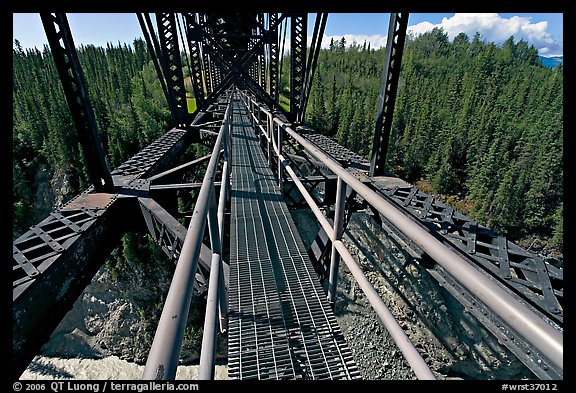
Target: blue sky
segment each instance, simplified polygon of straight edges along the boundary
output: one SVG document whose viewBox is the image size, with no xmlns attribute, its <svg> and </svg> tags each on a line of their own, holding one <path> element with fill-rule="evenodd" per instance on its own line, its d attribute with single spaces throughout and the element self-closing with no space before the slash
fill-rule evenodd
<svg viewBox="0 0 576 393">
<path fill-rule="evenodd" d="M 443 27 L 451 39 L 462 31 L 471 37 L 478 31 L 486 41 L 494 42 L 499 45 L 512 35 L 517 40 L 523 39 L 538 49 L 541 56 L 563 55 L 563 14 L 539 13 L 526 14 L 494 13 L 461 14 L 447 13 L 409 13 L 408 32 L 416 35 L 437 27 Z M 69 13 L 68 18 L 76 45 L 93 44 L 97 46 L 105 46 L 109 41 L 116 45 L 118 42 L 131 44 L 134 38 L 143 37 L 135 14 L 111 13 L 105 14 L 83 13 Z M 348 43 L 355 41 L 362 44 L 365 40 L 371 43 L 372 49 L 385 45 L 389 18 L 389 14 L 369 13 L 346 14 L 342 13 L 329 13 L 322 46 L 327 46 L 331 38 L 340 39 L 343 35 Z M 23 47 L 28 48 L 36 47 L 41 48 L 47 43 L 44 31 L 38 14 L 13 14 L 13 39 L 18 39 Z M 314 14 L 309 14 L 309 35 L 312 34 Z"/>
</svg>

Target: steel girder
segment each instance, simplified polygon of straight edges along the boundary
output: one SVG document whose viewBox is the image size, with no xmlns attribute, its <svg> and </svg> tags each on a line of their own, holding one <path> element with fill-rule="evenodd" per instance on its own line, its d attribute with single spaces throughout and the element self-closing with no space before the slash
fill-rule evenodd
<svg viewBox="0 0 576 393">
<path fill-rule="evenodd" d="M 91 187 L 61 208 L 52 212 L 49 216 L 13 242 L 13 373 L 16 378 L 23 372 L 75 301 L 125 233 L 130 230 L 145 230 L 144 222 L 134 202 L 136 196 L 148 195 L 141 178 L 165 169 L 180 156 L 187 146 L 188 134 L 182 130 L 171 130 L 111 173 L 117 193 L 98 193 Z"/>
<path fill-rule="evenodd" d="M 279 65 L 278 60 L 279 53 L 278 46 L 278 32 L 277 28 L 278 24 L 278 17 L 277 13 L 271 13 L 269 16 L 269 32 L 271 33 L 270 37 L 269 50 L 269 85 L 270 87 L 268 91 L 272 99 L 277 103 L 279 98 L 278 85 L 279 81 L 278 80 Z"/>
<path fill-rule="evenodd" d="M 468 255 L 470 260 L 480 268 L 498 279 L 501 283 L 538 309 L 555 323 L 563 324 L 563 270 L 533 253 L 528 252 L 507 239 L 478 224 L 475 220 L 469 218 L 414 187 L 403 187 L 395 186 L 390 188 L 382 187 L 375 181 L 374 186 L 382 195 L 390 198 L 413 216 L 420 220 L 429 229 L 458 249 Z"/>
<path fill-rule="evenodd" d="M 307 34 L 307 14 L 296 14 L 291 17 L 291 37 L 290 76 L 291 87 L 290 94 L 290 112 L 289 116 L 291 121 L 295 121 L 300 117 L 304 86 L 306 71 Z"/>
<path fill-rule="evenodd" d="M 302 123 L 304 119 L 308 101 L 311 89 L 315 70 L 320 51 L 321 46 L 328 15 L 327 13 L 321 13 L 316 15 L 315 24 L 310 50 L 310 55 L 308 59 L 305 74 L 305 78 L 303 84 L 303 90 L 301 98 L 300 108 L 301 110 L 297 118 L 297 122 Z"/>
<path fill-rule="evenodd" d="M 186 14 L 184 18 L 185 24 L 185 30 L 191 58 L 191 67 L 192 81 L 194 94 L 196 101 L 197 108 L 203 108 L 205 105 L 205 91 L 204 93 L 205 77 L 206 71 L 203 66 L 202 55 L 200 48 L 200 36 L 189 21 L 189 18 L 196 18 L 196 15 L 192 14 Z"/>
<path fill-rule="evenodd" d="M 390 134 L 392 125 L 392 120 L 401 66 L 401 64 L 409 13 L 391 13 L 390 18 L 386 52 L 381 82 L 375 130 L 371 157 L 370 176 L 384 175 L 384 171 Z"/>
<path fill-rule="evenodd" d="M 92 106 L 89 99 L 87 87 L 84 80 L 84 76 L 78 58 L 67 18 L 64 13 L 40 13 L 41 18 L 56 66 L 78 135 L 79 139 L 86 161 L 90 178 L 97 192 L 113 192 L 114 186 L 102 144 L 99 135 Z"/>
<path fill-rule="evenodd" d="M 147 14 L 137 13 L 137 17 L 147 45 L 147 47 L 151 57 L 163 92 L 170 109 L 174 121 L 176 123 L 174 106 L 166 84 L 158 58 L 156 54 L 161 52 L 157 37 L 154 33 L 153 26 L 149 15 Z"/>
<path fill-rule="evenodd" d="M 159 34 L 161 50 L 161 62 L 163 66 L 164 74 L 168 88 L 169 96 L 173 103 L 174 113 L 177 125 L 182 126 L 186 125 L 189 121 L 187 105 L 186 92 L 184 86 L 184 79 L 180 53 L 175 15 L 172 13 L 157 13 L 156 18 Z"/>
<path fill-rule="evenodd" d="M 187 18 L 197 40 L 202 43 L 201 48 L 203 55 L 209 57 L 209 65 L 206 79 L 211 88 L 205 101 L 205 105 L 209 105 L 224 91 L 233 85 L 253 91 L 261 100 L 271 106 L 276 106 L 275 102 L 266 91 L 262 84 L 261 71 L 258 60 L 265 61 L 264 53 L 265 45 L 274 39 L 277 27 L 283 18 L 278 18 L 275 23 L 267 28 L 259 22 L 265 19 L 255 14 L 216 14 L 201 15 L 198 21 L 189 16 Z"/>
<path fill-rule="evenodd" d="M 136 218 L 135 212 L 127 201 L 110 194 L 100 193 L 86 193 L 62 208 L 53 212 L 45 219 L 13 242 L 13 309 L 12 338 L 13 343 L 12 366 L 12 376 L 17 380 L 48 339 L 53 331 L 61 321 L 115 246 Z"/>
</svg>

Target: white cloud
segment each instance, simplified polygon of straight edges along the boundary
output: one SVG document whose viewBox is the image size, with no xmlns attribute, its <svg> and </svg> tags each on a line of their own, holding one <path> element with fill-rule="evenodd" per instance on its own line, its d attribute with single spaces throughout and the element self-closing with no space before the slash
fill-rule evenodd
<svg viewBox="0 0 576 393">
<path fill-rule="evenodd" d="M 552 36 L 548 31 L 548 22 L 544 21 L 536 23 L 532 23 L 530 18 L 526 17 L 515 16 L 508 18 L 504 18 L 495 13 L 457 13 L 449 18 L 443 18 L 441 23 L 435 24 L 424 22 L 408 27 L 408 32 L 418 35 L 431 30 L 436 27 L 441 28 L 447 33 L 451 40 L 460 33 L 464 31 L 471 39 L 478 31 L 485 41 L 501 44 L 512 35 L 516 42 L 522 39 L 535 47 L 541 55 L 562 55 L 563 51 L 563 43 Z"/>
<path fill-rule="evenodd" d="M 328 48 L 331 41 L 333 39 L 335 43 L 339 42 L 343 36 L 345 39 L 347 47 L 348 46 L 355 42 L 357 44 L 362 45 L 366 40 L 367 46 L 369 42 L 372 49 L 376 49 L 386 45 L 387 36 L 383 36 L 378 34 L 370 35 L 361 35 L 345 34 L 344 36 L 340 35 L 324 36 L 322 42 L 322 48 Z M 309 38 L 310 43 L 311 38 Z"/>
<path fill-rule="evenodd" d="M 416 36 L 436 28 L 442 28 L 447 33 L 450 40 L 462 32 L 466 33 L 471 40 L 478 31 L 486 42 L 494 42 L 499 46 L 512 35 L 517 43 L 522 38 L 538 50 L 540 55 L 550 56 L 563 54 L 563 42 L 556 39 L 548 32 L 548 22 L 544 21 L 536 23 L 531 23 L 530 18 L 517 16 L 505 18 L 496 13 L 457 13 L 449 18 L 444 17 L 441 23 L 435 24 L 425 21 L 408 27 L 408 33 Z M 348 46 L 353 42 L 362 45 L 364 41 L 369 42 L 372 49 L 377 49 L 386 45 L 387 35 L 358 35 L 346 34 L 344 37 Z M 331 38 L 336 42 L 341 39 L 343 35 L 334 35 L 332 36 L 324 36 L 322 42 L 322 48 L 328 48 Z M 311 37 L 308 37 L 308 42 L 311 43 Z"/>
</svg>

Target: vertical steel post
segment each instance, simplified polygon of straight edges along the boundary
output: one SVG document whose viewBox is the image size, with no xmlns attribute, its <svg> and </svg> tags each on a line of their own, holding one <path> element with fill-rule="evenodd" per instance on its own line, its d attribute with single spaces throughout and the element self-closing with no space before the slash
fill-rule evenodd
<svg viewBox="0 0 576 393">
<path fill-rule="evenodd" d="M 291 62 L 290 75 L 291 94 L 290 99 L 290 120 L 296 122 L 302 109 L 300 106 L 303 92 L 306 72 L 307 33 L 307 14 L 297 14 L 291 17 L 291 53 L 290 58 Z"/>
<path fill-rule="evenodd" d="M 347 186 L 340 176 L 338 176 L 336 201 L 335 205 L 334 228 L 334 240 L 340 240 L 342 236 L 345 212 L 345 206 Z M 336 300 L 336 293 L 340 255 L 336 249 L 332 241 L 331 252 L 331 260 L 329 277 L 328 300 L 331 306 L 333 307 Z"/>
<path fill-rule="evenodd" d="M 315 70 L 320 51 L 322 39 L 327 21 L 328 13 L 318 13 L 316 16 L 314 31 L 310 48 L 310 54 L 306 68 L 306 72 L 305 79 L 303 83 L 303 91 L 301 96 L 300 111 L 296 120 L 299 123 L 303 123 L 307 106 L 308 100 L 311 90 Z"/>
<path fill-rule="evenodd" d="M 271 154 L 275 156 L 277 158 L 278 153 L 277 148 L 277 135 L 278 137 L 277 129 L 273 128 L 271 131 L 270 137 L 271 149 Z M 271 165 L 271 170 L 273 170 L 273 168 Z"/>
<path fill-rule="evenodd" d="M 148 14 L 137 13 L 137 17 L 146 42 L 151 57 L 166 100 L 171 110 L 174 122 L 176 122 L 175 112 L 171 98 L 158 58 L 161 54 L 158 42 L 153 30 L 151 20 Z M 148 28 L 152 31 L 149 34 Z M 144 17 L 146 17 L 146 22 L 145 24 Z"/>
<path fill-rule="evenodd" d="M 279 67 L 278 60 L 279 53 L 278 46 L 278 32 L 277 25 L 278 15 L 275 13 L 269 13 L 269 22 L 268 27 L 271 32 L 268 43 L 270 56 L 269 59 L 269 82 L 270 86 L 269 93 L 272 99 L 277 103 L 279 95 L 278 92 L 279 81 L 278 80 Z"/>
<path fill-rule="evenodd" d="M 193 78 L 192 78 L 194 94 L 196 100 L 197 108 L 205 109 L 204 80 L 206 72 L 202 66 L 201 49 L 203 32 L 202 28 L 193 23 L 197 14 L 189 13 L 185 15 L 186 32 L 187 40 L 190 52 L 192 72 Z"/>
<path fill-rule="evenodd" d="M 212 251 L 212 255 L 207 299 L 200 357 L 198 380 L 210 380 L 214 379 L 214 372 L 216 348 L 216 327 L 218 323 L 219 288 L 221 267 L 221 251 L 220 232 L 215 195 L 214 189 L 211 198 L 211 203 L 208 212 L 208 222 Z"/>
<path fill-rule="evenodd" d="M 375 128 L 369 176 L 378 176 L 384 175 L 385 164 L 392 124 L 392 120 L 400 72 L 402 56 L 408 20 L 408 13 L 391 13 L 390 18 L 384 65 L 382 75 L 378 106 L 378 111 Z"/>
<path fill-rule="evenodd" d="M 92 105 L 89 99 L 88 92 L 83 72 L 78 57 L 66 14 L 62 13 L 40 13 L 40 15 L 67 101 L 83 152 L 90 177 L 96 192 L 103 192 L 110 193 L 114 192 L 114 183 L 108 165 L 104 149 L 101 142 L 94 114 Z"/>
<path fill-rule="evenodd" d="M 187 101 L 183 75 L 176 23 L 175 13 L 156 13 L 156 20 L 159 33 L 161 50 L 161 63 L 164 69 L 164 74 L 166 78 L 167 87 L 173 101 L 175 113 L 175 118 L 178 126 L 183 126 L 188 122 L 189 118 L 187 107 Z"/>
<path fill-rule="evenodd" d="M 272 154 L 271 143 L 272 145 L 271 135 L 272 131 L 273 133 L 274 124 L 272 120 L 272 115 L 270 114 L 268 115 L 267 116 L 267 144 L 268 164 L 270 168 L 271 166 L 272 160 L 271 156 Z"/>
<path fill-rule="evenodd" d="M 277 161 L 278 167 L 278 182 L 280 191 L 283 195 L 283 167 L 281 162 L 282 152 L 282 140 L 283 142 L 282 134 L 283 129 L 279 124 L 278 128 L 277 145 L 278 151 L 277 155 L 278 159 Z"/>
</svg>

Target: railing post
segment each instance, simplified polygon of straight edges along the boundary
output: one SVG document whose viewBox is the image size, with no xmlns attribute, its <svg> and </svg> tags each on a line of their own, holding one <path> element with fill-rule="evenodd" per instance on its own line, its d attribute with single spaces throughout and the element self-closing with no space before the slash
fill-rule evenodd
<svg viewBox="0 0 576 393">
<path fill-rule="evenodd" d="M 272 143 L 271 134 L 273 132 L 274 124 L 272 120 L 272 115 L 270 114 L 271 115 L 267 115 L 267 147 L 268 163 L 269 167 L 271 167 L 272 161 L 272 156 L 271 158 L 272 151 L 271 147 Z"/>
<path fill-rule="evenodd" d="M 278 126 L 278 130 L 277 143 L 278 151 L 277 155 L 278 161 L 278 182 L 280 191 L 283 195 L 283 168 L 281 160 L 282 154 L 282 140 L 283 142 L 282 133 L 283 129 L 279 124 Z"/>
<path fill-rule="evenodd" d="M 343 230 L 346 196 L 347 186 L 340 176 L 338 176 L 337 187 L 337 192 L 335 205 L 334 228 L 334 241 L 340 240 L 342 236 Z M 331 252 L 331 258 L 329 279 L 328 300 L 333 309 L 336 299 L 336 293 L 340 256 L 332 241 Z"/>
<path fill-rule="evenodd" d="M 230 197 L 230 179 L 231 157 L 231 139 L 232 117 L 233 107 L 232 110 L 228 111 L 228 115 L 225 119 L 225 134 L 223 139 L 224 147 L 224 160 L 222 174 L 221 186 L 218 205 L 218 217 L 219 239 L 222 249 L 224 241 L 224 232 L 225 212 L 227 203 Z M 225 280 L 223 267 L 223 263 L 220 263 L 219 298 L 218 306 L 219 308 L 220 331 L 225 333 L 228 329 L 228 298 L 225 284 Z"/>
<path fill-rule="evenodd" d="M 198 380 L 210 380 L 214 379 L 214 373 L 216 346 L 216 326 L 218 323 L 218 317 L 219 289 L 221 266 L 221 253 L 220 232 L 218 223 L 215 190 L 213 189 L 211 195 L 210 207 L 208 211 L 208 223 L 211 241 L 212 253 L 210 273 L 205 316 L 198 375 Z"/>
</svg>

